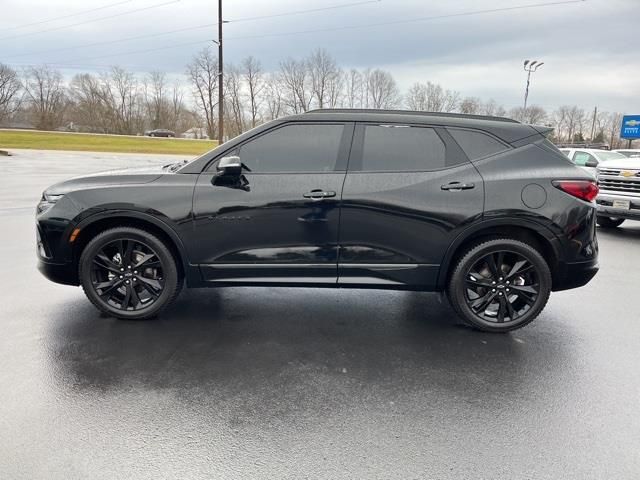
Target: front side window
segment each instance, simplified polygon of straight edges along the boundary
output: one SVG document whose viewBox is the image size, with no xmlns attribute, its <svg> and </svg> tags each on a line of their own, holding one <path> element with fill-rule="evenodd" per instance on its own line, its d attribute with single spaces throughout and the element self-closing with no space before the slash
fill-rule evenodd
<svg viewBox="0 0 640 480">
<path fill-rule="evenodd" d="M 446 151 L 445 144 L 433 128 L 392 125 L 365 125 L 362 158 L 362 171 L 426 171 L 442 169 L 446 166 Z"/>
<path fill-rule="evenodd" d="M 573 160 L 575 164 L 581 166 L 585 166 L 588 161 L 591 160 L 595 161 L 597 164 L 597 160 L 593 156 L 586 152 L 580 151 L 576 151 L 574 155 Z"/>
<path fill-rule="evenodd" d="M 332 124 L 299 124 L 297 125 L 287 125 L 267 133 L 241 146 L 238 153 L 242 161 L 254 173 L 280 173 L 329 172 L 334 170 L 336 163 L 344 126 Z"/>
<path fill-rule="evenodd" d="M 448 128 L 449 132 L 460 146 L 470 160 L 479 159 L 502 152 L 508 149 L 504 144 L 489 135 L 478 131 L 458 129 Z"/>
</svg>

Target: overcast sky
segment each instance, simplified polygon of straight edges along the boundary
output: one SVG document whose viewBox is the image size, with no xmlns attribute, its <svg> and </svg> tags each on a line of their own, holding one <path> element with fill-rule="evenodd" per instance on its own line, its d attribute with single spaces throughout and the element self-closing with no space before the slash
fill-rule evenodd
<svg viewBox="0 0 640 480">
<path fill-rule="evenodd" d="M 640 114 L 640 51 L 637 47 L 640 17 L 640 0 L 591 0 L 567 2 L 552 0 L 225 0 L 225 62 L 235 62 L 251 54 L 259 59 L 267 70 L 276 69 L 279 61 L 287 57 L 300 57 L 319 47 L 326 49 L 345 68 L 383 68 L 392 72 L 403 91 L 414 82 L 430 80 L 468 96 L 494 99 L 508 108 L 521 105 L 526 75 L 522 68 L 523 59 L 536 59 L 546 62 L 531 80 L 530 103 L 552 109 L 562 104 L 577 104 L 583 107 Z M 115 64 L 137 71 L 160 70 L 180 75 L 191 56 L 218 35 L 213 23 L 217 22 L 217 1 L 206 0 L 0 0 L 0 62 L 16 66 L 45 63 L 60 67 L 68 77 L 79 71 L 98 71 Z M 491 9 L 495 11 L 476 14 L 469 13 Z M 315 8 L 319 11 L 290 14 Z"/>
</svg>

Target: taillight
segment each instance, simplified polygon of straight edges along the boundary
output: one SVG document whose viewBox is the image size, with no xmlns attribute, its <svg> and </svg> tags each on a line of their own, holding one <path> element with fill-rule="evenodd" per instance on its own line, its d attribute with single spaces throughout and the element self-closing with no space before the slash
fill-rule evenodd
<svg viewBox="0 0 640 480">
<path fill-rule="evenodd" d="M 592 202 L 596 197 L 599 191 L 599 189 L 595 181 L 587 180 L 556 180 L 552 182 L 555 187 L 575 197 L 588 202 Z"/>
</svg>

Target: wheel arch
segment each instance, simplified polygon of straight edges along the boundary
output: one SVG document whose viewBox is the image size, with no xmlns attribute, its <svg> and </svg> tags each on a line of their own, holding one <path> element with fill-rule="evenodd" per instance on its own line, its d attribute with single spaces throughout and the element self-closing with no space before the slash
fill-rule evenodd
<svg viewBox="0 0 640 480">
<path fill-rule="evenodd" d="M 445 288 L 450 274 L 460 257 L 470 245 L 484 239 L 500 237 L 512 238 L 529 244 L 538 249 L 547 262 L 551 271 L 553 285 L 561 278 L 561 268 L 560 264 L 561 258 L 559 241 L 556 235 L 548 228 L 534 221 L 529 220 L 504 218 L 484 221 L 467 229 L 458 235 L 447 250 L 440 267 L 437 282 L 437 289 L 441 290 Z"/>
<path fill-rule="evenodd" d="M 88 243 L 96 234 L 110 228 L 119 227 L 129 227 L 138 228 L 148 231 L 164 241 L 176 260 L 180 274 L 184 276 L 189 283 L 194 277 L 193 267 L 189 264 L 183 243 L 179 236 L 168 224 L 152 216 L 138 211 L 111 211 L 95 214 L 81 221 L 75 228 L 80 230 L 72 245 L 72 265 L 77 266 L 82 252 Z"/>
</svg>

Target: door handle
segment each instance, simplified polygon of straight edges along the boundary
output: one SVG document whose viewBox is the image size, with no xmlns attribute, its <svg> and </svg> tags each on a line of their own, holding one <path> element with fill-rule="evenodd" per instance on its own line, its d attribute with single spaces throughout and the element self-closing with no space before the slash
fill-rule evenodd
<svg viewBox="0 0 640 480">
<path fill-rule="evenodd" d="M 320 189 L 315 189 L 303 194 L 303 197 L 311 199 L 315 201 L 321 200 L 325 198 L 336 197 L 336 191 L 324 191 Z"/>
<path fill-rule="evenodd" d="M 441 185 L 441 190 L 454 191 L 468 190 L 471 189 L 475 188 L 475 184 L 473 183 L 469 183 L 451 182 L 451 183 L 443 185 Z"/>
</svg>

